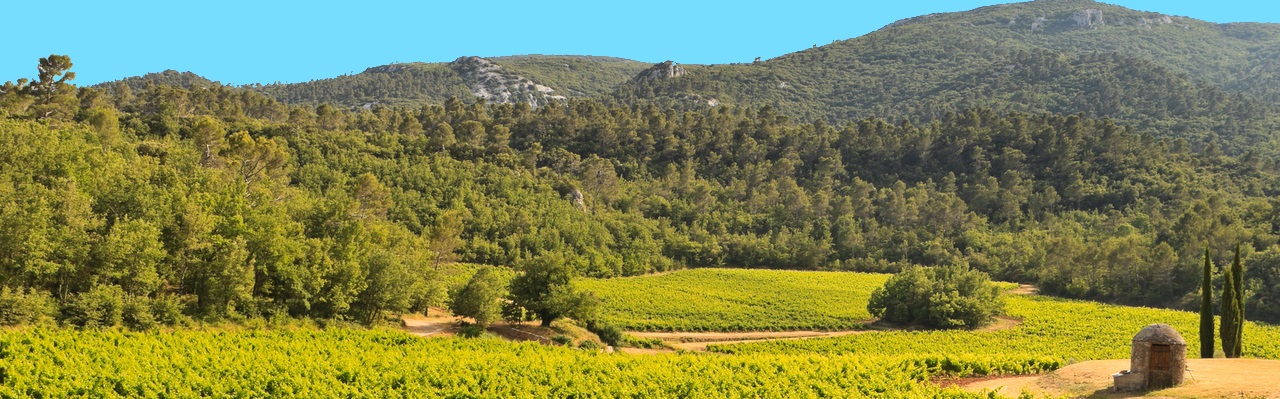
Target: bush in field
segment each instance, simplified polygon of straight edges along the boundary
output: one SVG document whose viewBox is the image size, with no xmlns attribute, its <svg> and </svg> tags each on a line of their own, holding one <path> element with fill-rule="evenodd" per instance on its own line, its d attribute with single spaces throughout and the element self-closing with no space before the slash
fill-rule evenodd
<svg viewBox="0 0 1280 399">
<path fill-rule="evenodd" d="M 606 322 L 595 320 L 589 320 L 586 324 L 587 330 L 597 335 L 602 342 L 615 347 L 620 346 L 623 342 L 623 331 L 617 327 Z"/>
<path fill-rule="evenodd" d="M 48 316 L 53 314 L 55 310 L 53 299 L 48 293 L 31 289 L 16 288 L 12 289 L 5 287 L 0 289 L 0 325 L 8 326 L 35 323 Z"/>
<path fill-rule="evenodd" d="M 124 291 L 120 286 L 112 285 L 99 285 L 86 292 L 75 295 L 62 310 L 65 321 L 72 325 L 89 328 L 100 327 L 110 327 L 120 325 L 123 320 L 126 295 Z"/>
<path fill-rule="evenodd" d="M 867 309 L 872 315 L 893 323 L 918 325 L 930 328 L 974 328 L 989 324 L 994 316 L 1003 310 L 1003 303 L 999 296 L 999 290 L 985 273 L 962 266 L 944 266 L 931 268 L 919 267 L 910 268 L 890 278 L 884 285 L 873 292 Z"/>
<path fill-rule="evenodd" d="M 497 274 L 492 267 L 485 267 L 478 270 L 466 284 L 451 293 L 450 307 L 455 314 L 472 318 L 481 328 L 503 317 L 501 300 L 507 293 L 506 287 L 508 283 Z"/>
<path fill-rule="evenodd" d="M 576 273 L 573 266 L 568 263 L 563 255 L 552 253 L 539 256 L 526 261 L 521 266 L 522 271 L 510 283 L 511 300 L 536 316 L 544 327 L 549 327 L 551 322 L 561 317 L 567 317 L 580 320 L 591 320 L 597 317 L 599 301 L 592 292 L 583 290 L 571 283 Z"/>
</svg>

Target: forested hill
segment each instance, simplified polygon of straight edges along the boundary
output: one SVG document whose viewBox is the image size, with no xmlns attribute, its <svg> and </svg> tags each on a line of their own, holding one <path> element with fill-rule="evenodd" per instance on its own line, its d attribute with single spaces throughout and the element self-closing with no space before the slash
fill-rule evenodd
<svg viewBox="0 0 1280 399">
<path fill-rule="evenodd" d="M 563 98 L 603 97 L 634 104 L 653 103 L 665 108 L 695 109 L 710 105 L 771 106 L 783 114 L 804 121 L 824 120 L 837 125 L 868 117 L 928 121 L 975 106 L 1000 111 L 1049 112 L 1114 118 L 1148 135 L 1184 139 L 1197 151 L 1211 147 L 1233 154 L 1262 149 L 1273 153 L 1280 90 L 1280 25 L 1251 23 L 1216 24 L 1185 17 L 1164 15 L 1084 0 L 1041 0 L 979 8 L 963 12 L 927 15 L 899 21 L 870 34 L 754 63 L 689 67 L 665 78 L 636 79 L 650 64 L 610 57 L 564 56 L 462 57 L 450 63 L 409 63 L 372 67 L 362 73 L 296 84 L 254 85 L 248 87 L 286 103 L 351 107 L 437 105 L 454 96 L 468 102 L 480 96 L 490 103 L 524 102 L 536 107 Z"/>
<path fill-rule="evenodd" d="M 129 90 L 134 91 L 142 90 L 149 85 L 166 85 L 186 88 L 190 88 L 194 86 L 212 86 L 220 84 L 192 72 L 180 72 L 173 70 L 166 70 L 161 72 L 151 73 L 98 84 L 93 87 L 106 90 L 121 90 L 121 86 L 127 86 Z"/>
<path fill-rule="evenodd" d="M 823 119 L 839 123 L 870 116 L 927 120 L 970 107 L 1113 117 L 1153 135 L 1188 139 L 1195 148 L 1213 142 L 1232 153 L 1271 139 L 1275 102 L 1273 81 L 1277 64 L 1278 25 L 1258 24 L 1218 25 L 1188 18 L 1163 16 L 1089 1 L 1057 0 L 1009 4 L 956 13 L 923 16 L 895 23 L 871 34 L 786 55 L 756 64 L 719 65 L 691 70 L 682 77 L 624 87 L 619 94 L 625 99 L 649 99 L 677 107 L 715 103 L 775 107 L 785 114 L 807 120 Z"/>
<path fill-rule="evenodd" d="M 570 264 L 577 275 L 607 277 L 698 266 L 894 271 L 908 265 L 969 265 L 1002 279 L 1038 283 L 1046 293 L 1151 305 L 1184 306 L 1196 300 L 1200 257 L 1207 246 L 1222 265 L 1237 244 L 1242 246 L 1248 269 L 1250 317 L 1280 321 L 1280 201 L 1280 166 L 1274 157 L 1193 150 L 1182 141 L 1156 138 L 1109 119 L 971 109 L 921 124 L 869 118 L 847 124 L 799 123 L 774 109 L 725 106 L 695 111 L 570 99 L 533 108 L 527 103 L 475 105 L 447 99 L 442 105 L 362 109 L 284 104 L 255 92 L 219 86 L 148 85 L 138 92 L 75 88 L 69 81 L 70 59 L 53 55 L 41 61 L 41 77 L 0 86 L 0 269 L 0 295 L 50 295 L 64 303 L 112 296 L 123 301 L 160 301 L 195 316 L 283 314 L 373 320 L 384 310 L 401 311 L 440 303 L 440 266 L 452 260 L 507 266 L 548 259 Z"/>
<path fill-rule="evenodd" d="M 396 64 L 375 67 L 358 74 L 294 84 L 282 84 L 251 87 L 279 100 L 291 103 L 327 103 L 347 106 L 439 104 L 451 97 L 470 99 L 480 97 L 492 103 L 525 102 L 537 106 L 553 100 L 571 97 L 591 97 L 611 92 L 618 86 L 650 65 L 646 63 L 609 57 L 525 55 L 492 58 L 462 57 L 450 63 L 418 63 Z"/>
<path fill-rule="evenodd" d="M 967 26 L 967 30 L 997 41 L 1073 53 L 1103 52 L 1116 53 L 1128 57 L 1149 59 L 1175 72 L 1186 74 L 1232 91 L 1247 92 L 1259 97 L 1274 99 L 1280 91 L 1277 87 L 1242 85 L 1242 81 L 1261 78 L 1273 78 L 1280 73 L 1274 54 L 1280 47 L 1280 24 L 1242 23 L 1216 24 L 1184 16 L 1177 16 L 1134 10 L 1089 0 L 1039 0 L 1030 2 L 985 7 L 966 12 L 928 15 L 904 20 L 889 26 L 886 30 L 906 25 L 933 26 Z"/>
</svg>

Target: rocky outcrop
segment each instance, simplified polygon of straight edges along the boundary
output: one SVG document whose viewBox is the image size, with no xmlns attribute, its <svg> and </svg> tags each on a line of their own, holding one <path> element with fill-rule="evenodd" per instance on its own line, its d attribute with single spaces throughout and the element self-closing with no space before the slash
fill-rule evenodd
<svg viewBox="0 0 1280 399">
<path fill-rule="evenodd" d="M 1055 16 L 1038 16 L 1030 22 L 1030 28 L 1032 32 L 1058 32 L 1085 29 L 1097 29 L 1107 26 L 1134 26 L 1147 29 L 1162 25 L 1178 25 L 1182 18 L 1152 13 L 1141 17 L 1127 16 L 1107 19 L 1102 11 L 1098 9 L 1085 9 L 1063 14 Z M 1013 29 L 1025 28 L 1028 18 L 1012 18 L 1006 26 Z M 1181 24 L 1182 27 L 1187 28 L 1187 24 Z"/>
<path fill-rule="evenodd" d="M 448 65 L 467 83 L 474 96 L 484 98 L 487 102 L 499 104 L 524 102 L 533 107 L 544 105 L 552 101 L 565 99 L 564 96 L 553 94 L 557 91 L 550 87 L 536 83 L 530 79 L 505 71 L 501 66 L 481 57 L 468 56 L 459 58 Z"/>
<path fill-rule="evenodd" d="M 681 65 L 669 60 L 664 62 L 656 64 L 648 69 L 635 76 L 635 80 L 640 82 L 679 77 L 685 75 L 685 70 Z"/>
<path fill-rule="evenodd" d="M 1077 11 L 1071 15 L 1070 20 L 1074 23 L 1077 28 L 1086 28 L 1095 29 L 1098 27 L 1106 25 L 1102 11 L 1097 9 L 1087 9 L 1085 10 Z"/>
</svg>

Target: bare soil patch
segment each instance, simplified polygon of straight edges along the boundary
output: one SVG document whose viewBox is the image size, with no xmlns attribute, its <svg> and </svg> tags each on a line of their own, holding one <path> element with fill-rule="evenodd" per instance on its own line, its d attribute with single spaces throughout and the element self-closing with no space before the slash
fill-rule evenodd
<svg viewBox="0 0 1280 399">
<path fill-rule="evenodd" d="M 1024 390 L 1037 394 L 1092 398 L 1138 398 L 1142 397 L 1195 398 L 1280 398 L 1280 361 L 1253 359 L 1188 359 L 1188 372 L 1186 383 L 1177 387 L 1151 392 L 1123 393 L 1111 391 L 1112 374 L 1130 366 L 1128 359 L 1115 359 L 1084 362 L 1071 365 L 1050 373 L 1032 376 L 1016 376 L 997 378 L 982 378 L 956 381 L 956 385 L 975 392 L 994 390 L 1002 395 L 1016 397 Z"/>
<path fill-rule="evenodd" d="M 560 333 L 550 328 L 545 327 L 532 323 L 510 324 L 503 323 L 491 325 L 488 329 L 488 331 L 495 333 L 508 340 L 519 342 L 533 341 L 548 345 L 554 343 L 550 338 Z"/>
<path fill-rule="evenodd" d="M 1018 295 L 1034 295 L 1038 294 L 1038 288 L 1032 285 L 1026 284 L 1020 284 L 1018 288 L 1008 291 L 1008 293 Z"/>
<path fill-rule="evenodd" d="M 433 308 L 428 311 L 428 315 L 421 315 L 413 314 L 400 316 L 404 323 L 405 328 L 407 332 L 413 335 L 422 337 L 445 336 L 454 336 L 459 329 L 458 318 L 448 314 L 448 312 L 442 309 Z"/>
</svg>

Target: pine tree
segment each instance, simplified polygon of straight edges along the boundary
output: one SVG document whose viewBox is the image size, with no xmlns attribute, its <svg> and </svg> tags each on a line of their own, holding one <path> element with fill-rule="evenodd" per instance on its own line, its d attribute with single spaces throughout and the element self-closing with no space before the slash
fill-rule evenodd
<svg viewBox="0 0 1280 399">
<path fill-rule="evenodd" d="M 1200 323 L 1200 331 L 1201 353 L 1201 358 L 1212 358 L 1214 355 L 1214 318 L 1212 306 L 1212 285 L 1211 281 L 1212 273 L 1212 264 L 1208 247 L 1205 250 L 1201 291 L 1202 299 L 1200 314 L 1201 318 Z"/>
<path fill-rule="evenodd" d="M 1233 357 L 1235 345 L 1234 341 L 1237 335 L 1234 330 L 1236 325 L 1234 319 L 1237 313 L 1235 307 L 1237 303 L 1235 299 L 1235 287 L 1232 267 L 1224 268 L 1223 279 L 1223 292 L 1220 312 L 1221 316 L 1220 333 L 1224 355 L 1229 358 Z"/>
</svg>

